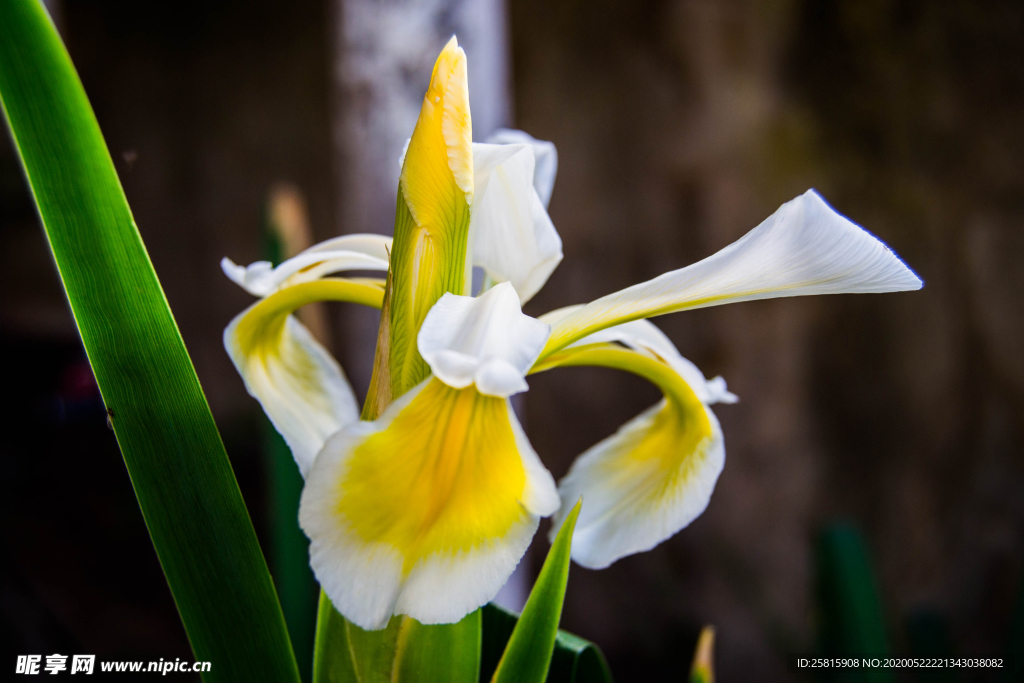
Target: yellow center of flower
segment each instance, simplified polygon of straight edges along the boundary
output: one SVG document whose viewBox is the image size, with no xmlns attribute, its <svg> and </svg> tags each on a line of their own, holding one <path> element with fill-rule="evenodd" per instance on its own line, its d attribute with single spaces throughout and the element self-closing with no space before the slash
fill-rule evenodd
<svg viewBox="0 0 1024 683">
<path fill-rule="evenodd" d="M 526 474 L 516 444 L 505 399 L 484 396 L 471 387 L 456 390 L 435 379 L 430 381 L 385 430 L 372 435 L 352 452 L 345 475 L 340 478 L 336 512 L 363 541 L 381 543 L 397 548 L 404 558 L 403 572 L 407 575 L 418 562 L 436 553 L 450 555 L 467 552 L 490 539 L 503 539 L 514 526 L 528 521 L 528 513 L 520 502 L 526 485 Z"/>
</svg>

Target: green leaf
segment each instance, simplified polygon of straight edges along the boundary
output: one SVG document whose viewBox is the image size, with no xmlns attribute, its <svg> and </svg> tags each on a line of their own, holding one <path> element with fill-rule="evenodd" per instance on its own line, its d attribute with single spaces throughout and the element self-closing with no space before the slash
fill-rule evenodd
<svg viewBox="0 0 1024 683">
<path fill-rule="evenodd" d="M 314 630 L 317 613 L 317 584 L 309 563 L 309 542 L 298 523 L 298 510 L 303 481 L 290 450 L 284 440 L 266 417 L 261 416 L 262 440 L 268 475 L 270 562 L 283 613 L 303 681 L 310 681 L 314 643 Z"/>
<path fill-rule="evenodd" d="M 886 656 L 889 651 L 880 602 L 869 560 L 868 552 L 858 531 L 849 525 L 836 524 L 823 531 L 818 540 L 817 553 L 817 588 L 819 604 L 820 630 L 819 634 L 821 654 L 829 657 L 862 656 Z M 861 669 L 857 672 L 840 673 L 844 678 L 836 680 L 858 680 L 887 683 L 893 680 L 892 671 L 885 669 Z"/>
<path fill-rule="evenodd" d="M 386 628 L 375 631 L 366 631 L 348 621 L 334 609 L 326 595 L 321 593 L 314 667 L 314 683 L 477 683 L 479 677 L 481 640 L 481 618 L 479 609 L 454 624 L 424 625 L 411 618 L 403 616 L 393 617 Z"/>
<path fill-rule="evenodd" d="M 321 591 L 320 595 L 315 644 L 314 648 L 313 683 L 359 683 L 354 666 L 347 631 L 347 622 L 335 609 L 326 594 Z"/>
<path fill-rule="evenodd" d="M 445 683 L 449 682 L 476 683 L 479 678 L 481 634 L 481 615 L 479 609 L 454 624 L 424 625 L 408 617 L 403 617 L 398 639 L 395 672 L 392 680 L 396 683 Z"/>
<path fill-rule="evenodd" d="M 547 683 L 612 683 L 613 679 L 605 659 L 597 644 L 560 629 L 556 637 L 555 646 L 547 678 Z M 480 683 L 490 681 L 519 618 L 518 614 L 495 603 L 490 603 L 482 608 L 483 636 Z"/>
<path fill-rule="evenodd" d="M 612 683 L 611 672 L 600 650 L 594 643 L 559 629 L 556 639 L 555 647 L 546 683 Z"/>
<path fill-rule="evenodd" d="M 22 160 L 60 275 L 158 556 L 197 659 L 212 662 L 206 681 L 298 681 L 298 672 L 274 588 L 216 426 L 132 216 L 96 120 L 68 54 L 41 4 L 31 0 L 0 1 L 0 100 Z"/>
<path fill-rule="evenodd" d="M 558 533 L 524 608 L 513 630 L 492 678 L 492 683 L 541 683 L 546 680 L 555 646 L 561 612 L 568 578 L 572 535 L 582 501 L 577 501 Z"/>
<path fill-rule="evenodd" d="M 1020 592 L 1018 596 L 1015 614 L 1011 623 L 1011 628 L 1005 652 L 1007 660 L 1003 673 L 1002 680 L 1006 682 L 1024 680 L 1024 577 L 1022 577 Z"/>
</svg>

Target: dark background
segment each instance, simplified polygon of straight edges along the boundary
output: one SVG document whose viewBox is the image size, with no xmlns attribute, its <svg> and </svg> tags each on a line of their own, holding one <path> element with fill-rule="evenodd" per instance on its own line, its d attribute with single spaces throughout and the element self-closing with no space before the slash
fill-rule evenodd
<svg viewBox="0 0 1024 683">
<path fill-rule="evenodd" d="M 700 625 L 717 625 L 720 681 L 791 680 L 786 655 L 815 648 L 814 537 L 829 522 L 850 521 L 864 533 L 878 582 L 893 651 L 908 652 L 907 620 L 926 612 L 942 621 L 957 654 L 1003 653 L 1022 584 L 1024 491 L 1024 6 L 1017 2 L 833 1 L 760 2 L 518 0 L 509 7 L 516 126 L 558 145 L 561 164 L 550 211 L 567 256 L 527 313 L 588 300 L 702 258 L 744 234 L 783 202 L 811 187 L 895 249 L 927 283 L 922 293 L 763 301 L 674 315 L 656 321 L 709 378 L 721 373 L 742 402 L 716 408 L 726 437 L 728 461 L 707 513 L 653 552 L 627 558 L 600 573 L 573 567 L 562 626 L 602 645 L 619 680 L 681 679 Z M 221 331 L 250 298 L 220 274 L 221 255 L 245 264 L 262 256 L 261 212 L 270 185 L 284 179 L 303 190 L 317 240 L 338 234 L 331 128 L 338 104 L 331 87 L 331 8 L 328 2 L 133 3 L 65 1 L 60 26 L 102 127 L 142 233 L 224 437 L 258 532 L 265 541 L 269 524 L 260 417 L 221 347 Z M 14 153 L 6 136 L 0 140 L 0 343 L 6 361 L 0 447 L 0 635 L 6 653 L 95 652 L 100 659 L 192 658 L 80 346 Z M 658 399 L 654 390 L 635 378 L 604 370 L 574 369 L 532 377 L 525 422 L 535 449 L 558 478 L 576 455 Z M 330 308 L 339 355 L 346 345 L 344 307 Z M 547 548 L 540 536 L 528 558 L 537 569 Z"/>
</svg>

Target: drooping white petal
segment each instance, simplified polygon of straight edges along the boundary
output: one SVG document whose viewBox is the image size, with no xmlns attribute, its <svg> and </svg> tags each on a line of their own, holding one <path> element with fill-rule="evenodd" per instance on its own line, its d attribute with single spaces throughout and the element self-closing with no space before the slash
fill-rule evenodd
<svg viewBox="0 0 1024 683">
<path fill-rule="evenodd" d="M 548 208 L 557 172 L 557 152 L 554 144 L 547 141 L 538 140 L 523 131 L 512 129 L 498 129 L 487 138 L 486 143 L 507 145 L 512 144 L 527 144 L 531 146 L 535 160 L 533 182 L 543 206 Z"/>
<path fill-rule="evenodd" d="M 512 572 L 528 546 L 541 516 L 549 515 L 560 505 L 553 481 L 522 432 L 507 399 L 483 396 L 473 388 L 454 389 L 431 377 L 395 401 L 376 422 L 355 422 L 330 439 L 316 460 L 302 496 L 299 522 L 310 539 L 311 566 L 332 603 L 348 619 L 366 630 L 385 627 L 392 614 L 406 614 L 426 624 L 455 622 L 493 598 Z"/>
<path fill-rule="evenodd" d="M 533 147 L 526 144 L 495 145 L 475 143 L 473 147 L 476 190 L 474 197 L 470 230 L 473 247 L 473 264 L 483 268 L 490 279 L 496 282 L 510 281 L 525 303 L 541 288 L 562 258 L 561 241 L 533 184 L 535 163 Z"/>
<path fill-rule="evenodd" d="M 261 316 L 260 303 L 255 304 L 232 320 L 224 333 L 224 344 L 250 395 L 258 400 L 277 431 L 282 435 L 293 454 L 302 475 L 306 476 L 316 456 L 329 436 L 359 417 L 359 406 L 341 368 L 331 355 L 294 316 L 277 312 Z"/>
<path fill-rule="evenodd" d="M 524 377 L 544 345 L 550 330 L 548 325 L 522 313 L 519 299 L 514 288 L 508 283 L 500 283 L 477 298 L 446 293 L 428 312 L 418 334 L 418 350 L 436 377 L 452 388 L 463 388 L 475 383 L 478 391 L 489 396 L 505 397 L 528 389 Z"/>
<path fill-rule="evenodd" d="M 724 445 L 719 424 L 708 404 L 716 401 L 733 402 L 736 398 L 726 390 L 721 377 L 708 382 L 694 365 L 682 357 L 663 333 L 652 325 L 627 324 L 591 335 L 543 360 L 536 371 L 568 366 L 598 366 L 630 371 L 656 384 L 666 398 L 581 455 L 558 487 L 564 505 L 554 519 L 552 538 L 569 510 L 567 502 L 584 498 L 573 541 L 572 557 L 579 563 L 590 568 L 602 568 L 624 556 L 652 548 L 689 524 L 705 509 L 724 463 Z M 544 321 L 553 322 L 573 312 L 574 306 L 541 316 Z"/>
<path fill-rule="evenodd" d="M 682 413 L 668 400 L 663 400 L 581 455 L 558 486 L 562 502 L 584 498 L 573 539 L 572 558 L 583 566 L 594 569 L 604 568 L 622 557 L 651 549 L 684 528 L 706 509 L 718 477 L 724 466 L 725 451 L 720 427 L 713 413 L 705 407 L 699 427 L 696 412 Z M 565 503 L 553 519 L 552 534 L 556 533 L 569 509 Z M 700 410 L 700 404 L 695 404 L 690 410 Z"/>
<path fill-rule="evenodd" d="M 226 257 L 221 262 L 222 269 L 229 278 L 255 296 L 267 296 L 284 286 L 312 281 L 333 273 L 349 270 L 365 270 L 386 271 L 388 267 L 388 251 L 392 239 L 383 235 L 363 234 L 354 234 L 336 237 L 316 245 L 285 261 L 275 268 L 267 261 L 256 262 L 246 267 L 237 265 Z"/>
<path fill-rule="evenodd" d="M 601 298 L 564 317 L 555 324 L 545 355 L 601 329 L 632 320 L 688 309 L 756 299 L 817 294 L 890 292 L 920 289 L 922 282 L 897 256 L 875 237 L 836 212 L 815 191 L 811 190 L 784 205 L 760 225 L 736 242 L 702 261 Z"/>
</svg>

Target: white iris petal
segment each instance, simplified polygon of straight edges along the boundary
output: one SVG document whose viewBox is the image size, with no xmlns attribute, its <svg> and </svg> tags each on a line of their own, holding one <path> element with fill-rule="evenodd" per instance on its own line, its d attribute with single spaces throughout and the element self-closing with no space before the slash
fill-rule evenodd
<svg viewBox="0 0 1024 683">
<path fill-rule="evenodd" d="M 510 283 L 500 283 L 477 298 L 445 294 L 429 311 L 418 334 L 418 349 L 436 377 L 452 388 L 463 388 L 475 383 L 478 391 L 485 395 L 505 397 L 528 389 L 524 377 L 542 349 L 550 331 L 548 324 L 522 314 L 518 295 Z"/>
<path fill-rule="evenodd" d="M 486 142 L 494 144 L 526 144 L 531 146 L 535 160 L 535 166 L 533 176 L 533 184 L 546 210 L 549 205 L 557 172 L 558 163 L 556 146 L 548 141 L 537 140 L 524 131 L 512 129 L 498 129 L 487 138 Z"/>
<path fill-rule="evenodd" d="M 254 296 L 266 297 L 283 286 L 316 280 L 333 273 L 350 270 L 365 270 L 386 271 L 388 267 L 388 251 L 392 238 L 381 235 L 355 234 L 334 238 L 318 244 L 285 261 L 275 268 L 268 261 L 258 261 L 246 267 L 238 265 L 226 257 L 221 260 L 221 266 L 226 276 Z"/>
<path fill-rule="evenodd" d="M 677 311 L 743 301 L 789 296 L 847 293 L 873 293 L 916 290 L 922 286 L 921 280 L 887 247 L 875 237 L 836 212 L 812 189 L 787 203 L 741 239 L 702 261 L 598 299 L 559 320 L 555 325 L 546 354 L 611 325 Z"/>
<path fill-rule="evenodd" d="M 474 149 L 476 188 L 470 231 L 473 237 L 473 264 L 483 268 L 490 279 L 496 282 L 511 282 L 523 302 L 528 301 L 544 284 L 562 259 L 562 243 L 533 184 L 535 166 L 532 146 L 523 144 L 494 145 L 476 143 Z"/>
</svg>

